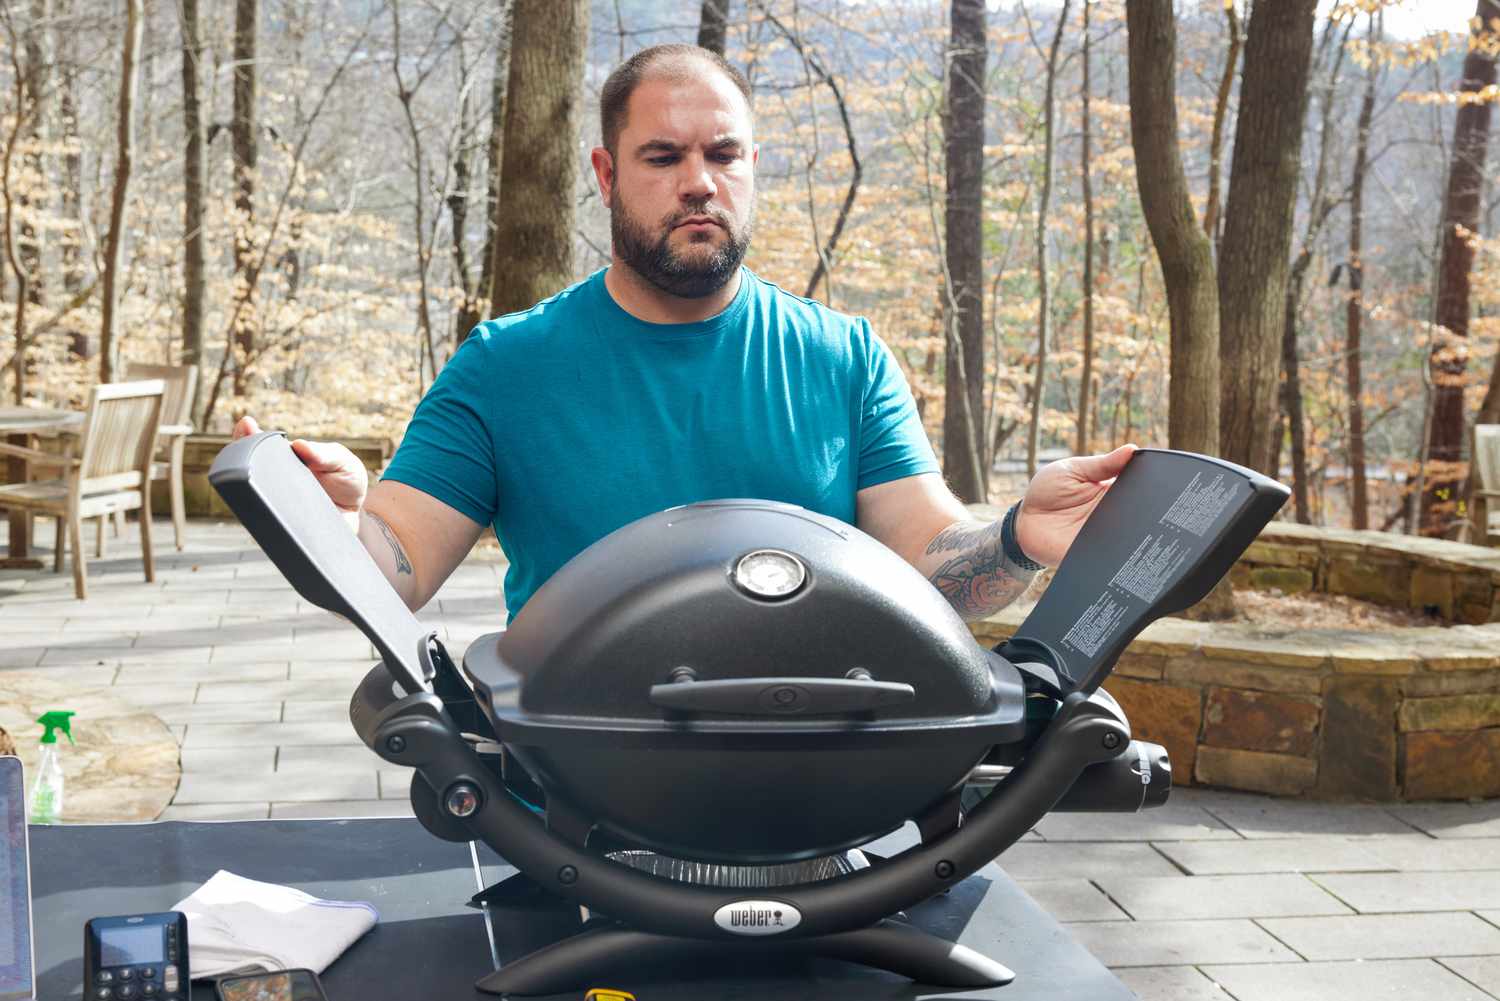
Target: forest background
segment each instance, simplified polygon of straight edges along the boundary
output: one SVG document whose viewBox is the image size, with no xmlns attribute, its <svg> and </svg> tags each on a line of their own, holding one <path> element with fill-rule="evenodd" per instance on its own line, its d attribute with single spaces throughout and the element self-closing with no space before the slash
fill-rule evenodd
<svg viewBox="0 0 1500 1001">
<path fill-rule="evenodd" d="M 693 42 L 719 48 L 752 81 L 760 159 L 751 269 L 790 290 L 869 317 L 904 369 L 949 478 L 967 500 L 982 500 L 1047 458 L 1126 443 L 1199 448 L 1275 473 L 1297 489 L 1283 516 L 1309 522 L 1470 537 L 1469 429 L 1500 420 L 1500 243 L 1492 239 L 1500 189 L 1485 161 L 1500 15 L 1496 0 L 990 0 L 27 0 L 0 0 L 0 358 L 8 400 L 79 408 L 93 383 L 119 378 L 130 361 L 200 365 L 197 426 L 225 431 L 239 413 L 309 436 L 399 435 L 421 394 L 477 321 L 531 303 L 608 263 L 609 220 L 585 163 L 598 138 L 597 91 L 613 65 L 647 44 Z"/>
</svg>

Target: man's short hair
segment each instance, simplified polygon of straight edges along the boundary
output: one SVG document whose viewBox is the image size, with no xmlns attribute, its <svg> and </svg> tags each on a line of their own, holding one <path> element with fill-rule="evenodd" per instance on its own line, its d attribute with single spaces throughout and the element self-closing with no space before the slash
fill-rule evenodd
<svg viewBox="0 0 1500 1001">
<path fill-rule="evenodd" d="M 635 89 L 647 76 L 661 76 L 671 79 L 691 79 L 696 76 L 691 65 L 693 60 L 718 70 L 740 90 L 749 105 L 751 98 L 751 87 L 743 73 L 716 52 L 692 44 L 663 44 L 641 50 L 613 70 L 603 85 L 600 98 L 601 129 L 605 148 L 615 155 L 619 135 L 625 124 L 628 102 Z"/>
</svg>

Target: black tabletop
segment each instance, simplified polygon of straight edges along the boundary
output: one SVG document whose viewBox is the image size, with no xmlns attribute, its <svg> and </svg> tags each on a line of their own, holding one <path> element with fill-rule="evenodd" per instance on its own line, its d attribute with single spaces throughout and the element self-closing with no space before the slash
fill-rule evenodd
<svg viewBox="0 0 1500 1001">
<path fill-rule="evenodd" d="M 318 897 L 370 901 L 380 912 L 379 924 L 329 967 L 322 977 L 330 1001 L 404 1001 L 487 998 L 471 985 L 494 968 L 484 916 L 466 904 L 477 887 L 469 846 L 437 840 L 411 819 L 332 821 L 265 821 L 45 827 L 31 828 L 31 859 L 40 1001 L 80 998 L 83 923 L 94 916 L 167 910 L 222 868 L 251 879 L 296 886 Z M 596 986 L 630 989 L 640 1001 L 879 999 L 951 998 L 966 1001 L 1128 1001 L 1134 997 L 993 864 L 944 895 L 913 908 L 907 915 L 916 926 L 979 950 L 1012 968 L 1018 976 L 1009 986 L 971 991 L 939 990 L 845 963 L 820 959 L 735 959 L 732 950 L 710 967 L 636 972 Z M 494 913 L 494 933 L 502 964 L 555 939 L 557 929 L 535 915 Z M 482 873 L 490 883 L 515 871 L 486 848 L 479 848 Z M 212 1001 L 211 985 L 195 984 L 194 1001 Z M 554 997 L 580 999 L 582 992 Z"/>
</svg>

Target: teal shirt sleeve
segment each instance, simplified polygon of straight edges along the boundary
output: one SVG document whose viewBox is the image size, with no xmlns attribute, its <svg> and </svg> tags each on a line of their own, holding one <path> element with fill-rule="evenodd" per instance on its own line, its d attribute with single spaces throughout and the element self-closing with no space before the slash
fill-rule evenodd
<svg viewBox="0 0 1500 1001">
<path fill-rule="evenodd" d="M 903 373 L 887 346 L 872 332 L 867 321 L 862 318 L 858 320 L 860 337 L 865 345 L 866 372 L 860 415 L 860 439 L 857 490 L 909 476 L 940 471 L 940 466 L 920 420 L 911 391 Z"/>
<path fill-rule="evenodd" d="M 494 373 L 489 364 L 488 330 L 482 325 L 462 344 L 421 399 L 398 450 L 381 478 L 409 485 L 456 509 L 482 526 L 492 523 L 499 499 L 493 439 L 489 424 Z"/>
</svg>

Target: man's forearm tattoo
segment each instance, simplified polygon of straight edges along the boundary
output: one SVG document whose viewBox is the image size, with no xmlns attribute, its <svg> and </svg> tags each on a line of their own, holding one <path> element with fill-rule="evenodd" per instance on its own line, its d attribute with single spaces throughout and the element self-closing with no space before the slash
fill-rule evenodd
<svg viewBox="0 0 1500 1001">
<path fill-rule="evenodd" d="M 965 620 L 982 618 L 1010 604 L 1027 588 L 1033 576 L 1032 572 L 1019 568 L 1004 553 L 1001 538 L 1001 522 L 989 524 L 960 523 L 949 527 L 936 535 L 926 549 L 926 555 L 953 554 L 928 578 Z"/>
<path fill-rule="evenodd" d="M 412 567 L 403 549 L 394 533 L 389 526 L 383 519 L 369 511 L 363 511 L 364 515 L 376 525 L 391 548 L 395 559 L 395 569 L 398 574 L 413 574 Z"/>
</svg>

